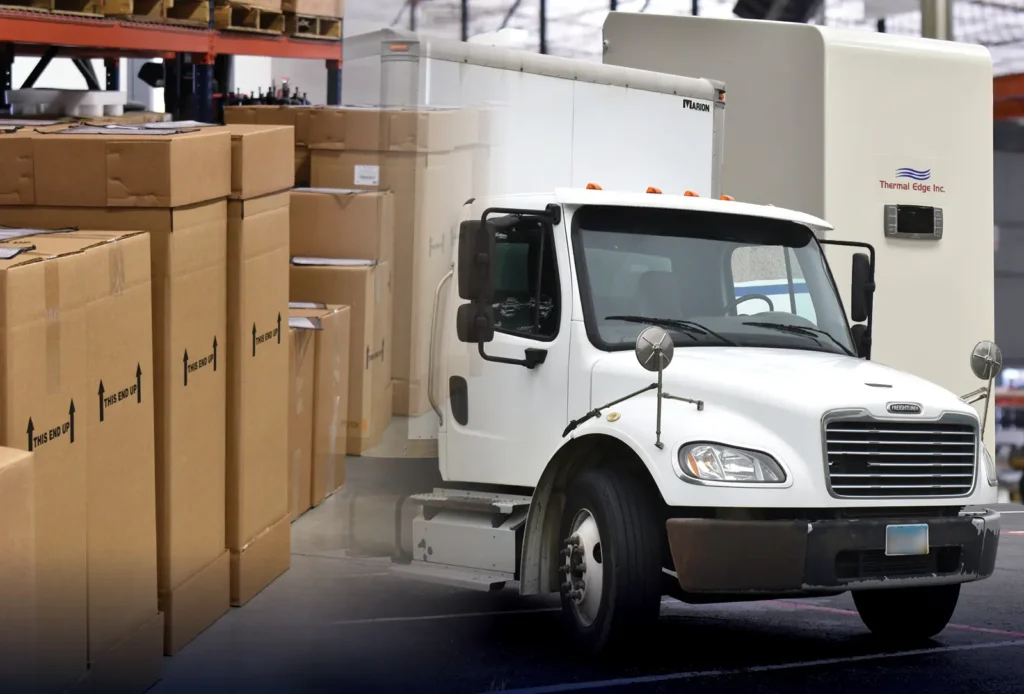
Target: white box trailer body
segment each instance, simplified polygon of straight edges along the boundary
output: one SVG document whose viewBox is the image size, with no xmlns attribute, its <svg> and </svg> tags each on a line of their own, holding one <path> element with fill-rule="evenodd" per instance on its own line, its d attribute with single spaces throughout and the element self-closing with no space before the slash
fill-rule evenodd
<svg viewBox="0 0 1024 694">
<path fill-rule="evenodd" d="M 423 37 L 391 29 L 347 39 L 343 103 L 406 108 L 457 108 L 486 109 L 490 123 L 485 136 L 490 155 L 486 172 L 474 172 L 487 188 L 472 191 L 478 197 L 527 193 L 564 187 L 583 187 L 597 180 L 607 189 L 644 191 L 655 178 L 670 188 L 689 189 L 707 197 L 719 195 L 724 114 L 713 81 L 667 75 L 496 47 Z"/>
<path fill-rule="evenodd" d="M 927 379 L 956 392 L 969 392 L 976 382 L 965 356 L 980 337 L 994 337 L 993 170 L 992 65 L 988 50 L 978 45 L 792 23 L 620 13 L 610 13 L 604 26 L 604 63 L 675 74 L 704 74 L 724 82 L 727 89 L 729 142 L 724 156 L 723 191 L 739 200 L 784 206 L 820 216 L 836 227 L 829 237 L 872 243 L 878 252 L 872 359 Z M 845 249 L 828 249 L 833 272 L 848 306 L 849 266 Z M 994 422 L 990 417 L 984 438 L 994 440 Z M 893 218 L 893 206 L 900 206 L 900 220 Z M 923 222 L 921 237 L 915 215 Z"/>
</svg>

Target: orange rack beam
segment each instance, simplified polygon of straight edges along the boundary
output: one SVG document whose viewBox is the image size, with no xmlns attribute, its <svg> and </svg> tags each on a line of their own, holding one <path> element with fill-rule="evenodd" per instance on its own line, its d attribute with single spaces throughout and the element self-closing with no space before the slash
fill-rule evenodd
<svg viewBox="0 0 1024 694">
<path fill-rule="evenodd" d="M 998 76 L 993 80 L 994 120 L 1004 120 L 1024 117 L 1024 74 Z"/>
<path fill-rule="evenodd" d="M 35 53 L 48 46 L 59 46 L 67 50 L 61 52 L 61 56 L 116 57 L 160 57 L 173 53 L 250 55 L 302 59 L 341 60 L 341 41 L 305 40 L 282 36 L 220 31 L 158 23 L 78 15 L 52 14 L 6 7 L 0 10 L 0 43 L 9 42 L 17 45 L 16 53 Z"/>
</svg>

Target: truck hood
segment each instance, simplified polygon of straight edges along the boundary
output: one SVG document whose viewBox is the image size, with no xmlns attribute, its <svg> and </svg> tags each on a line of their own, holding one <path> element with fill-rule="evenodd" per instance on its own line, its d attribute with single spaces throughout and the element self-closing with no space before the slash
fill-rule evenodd
<svg viewBox="0 0 1024 694">
<path fill-rule="evenodd" d="M 844 355 L 802 350 L 762 348 L 691 347 L 676 349 L 673 362 L 664 372 L 664 390 L 674 395 L 705 400 L 707 407 L 724 407 L 757 419 L 765 408 L 781 409 L 794 414 L 806 414 L 819 421 L 825 411 L 840 408 L 862 408 L 877 416 L 890 416 L 886 409 L 888 403 L 907 402 L 920 404 L 923 418 L 937 416 L 943 412 L 975 413 L 974 409 L 951 392 L 929 381 L 873 362 Z M 656 380 L 656 374 L 643 371 L 631 350 L 606 355 L 597 361 L 592 370 L 592 406 L 599 406 Z"/>
<path fill-rule="evenodd" d="M 843 355 L 788 349 L 709 347 L 676 348 L 674 360 L 663 373 L 665 393 L 704 401 L 703 410 L 689 403 L 669 399 L 662 401 L 661 446 L 656 446 L 657 398 L 649 392 L 609 407 L 604 417 L 594 418 L 583 425 L 626 440 L 646 462 L 669 506 L 761 507 L 844 507 L 892 505 L 896 497 L 887 496 L 869 499 L 835 497 L 828 488 L 828 462 L 823 439 L 823 415 L 835 410 L 855 411 L 879 418 L 917 420 L 937 419 L 945 413 L 959 413 L 979 421 L 977 411 L 953 393 L 924 379 L 875 363 Z M 694 485 L 681 479 L 676 471 L 679 447 L 699 440 L 768 453 L 787 470 L 788 487 L 769 490 L 752 487 Z M 631 350 L 601 356 L 592 368 L 591 407 L 600 407 L 651 384 L 658 377 L 641 368 Z M 886 408 L 891 403 L 913 403 L 921 406 L 921 414 L 892 414 Z M 994 495 L 994 490 L 981 481 L 971 499 L 987 504 Z M 899 504 L 921 505 L 938 503 L 937 497 L 899 497 Z M 948 500 L 952 504 L 964 503 L 965 497 Z"/>
</svg>

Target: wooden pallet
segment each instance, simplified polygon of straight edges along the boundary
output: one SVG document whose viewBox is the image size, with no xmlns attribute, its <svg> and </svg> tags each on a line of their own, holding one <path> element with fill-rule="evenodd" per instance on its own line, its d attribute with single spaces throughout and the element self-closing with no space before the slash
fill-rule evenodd
<svg viewBox="0 0 1024 694">
<path fill-rule="evenodd" d="M 238 3 L 232 3 L 214 6 L 214 25 L 217 30 L 250 32 L 281 35 L 285 28 L 285 20 L 283 14 L 279 11 L 274 11 Z"/>
<path fill-rule="evenodd" d="M 342 20 L 338 18 L 303 15 L 285 14 L 286 26 L 285 33 L 296 38 L 336 41 L 342 39 Z"/>
<path fill-rule="evenodd" d="M 142 21 L 203 26 L 209 26 L 209 3 L 205 0 L 101 0 L 103 14 L 110 16 L 115 16 Z"/>
<path fill-rule="evenodd" d="M 98 16 L 102 15 L 101 8 L 102 0 L 1 0 L 0 7 L 7 7 L 22 10 L 26 10 L 51 13 Z"/>
</svg>

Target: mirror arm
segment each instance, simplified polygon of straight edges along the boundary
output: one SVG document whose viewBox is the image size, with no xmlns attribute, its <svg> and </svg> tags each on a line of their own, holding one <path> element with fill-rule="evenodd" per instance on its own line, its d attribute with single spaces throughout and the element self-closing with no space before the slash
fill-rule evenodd
<svg viewBox="0 0 1024 694">
<path fill-rule="evenodd" d="M 482 359 L 489 362 L 521 366 L 532 370 L 537 366 L 545 362 L 547 354 L 547 350 L 535 348 L 526 348 L 524 359 L 518 359 L 494 356 L 486 354 L 483 342 L 478 342 L 478 353 Z"/>
<path fill-rule="evenodd" d="M 645 387 L 621 398 L 612 401 L 590 411 L 581 417 L 570 422 L 563 432 L 563 437 L 565 437 L 583 423 L 600 415 L 603 410 L 652 390 L 659 388 L 658 383 L 653 383 Z"/>
<path fill-rule="evenodd" d="M 988 387 L 984 386 L 959 397 L 967 404 L 972 404 L 988 397 Z"/>
</svg>

